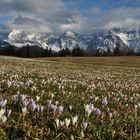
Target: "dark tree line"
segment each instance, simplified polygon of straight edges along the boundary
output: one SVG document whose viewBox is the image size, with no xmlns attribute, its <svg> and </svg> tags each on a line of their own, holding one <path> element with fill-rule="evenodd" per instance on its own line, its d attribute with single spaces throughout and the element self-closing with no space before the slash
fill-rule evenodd
<svg viewBox="0 0 140 140">
<path fill-rule="evenodd" d="M 29 45 L 21 47 L 21 48 L 16 47 L 9 44 L 7 47 L 1 47 L 0 45 L 0 55 L 14 56 L 27 58 L 40 57 L 54 57 L 61 56 L 59 57 L 70 56 L 117 56 L 130 55 L 134 55 L 134 50 L 129 48 L 123 48 L 116 47 L 113 52 L 108 47 L 107 51 L 95 50 L 96 49 L 87 50 L 85 51 L 82 47 L 81 49 L 78 45 L 72 49 L 66 48 L 61 49 L 59 52 L 56 52 L 51 49 L 52 48 L 48 49 L 49 48 L 43 49 L 42 47 L 36 46 L 29 46 Z M 140 55 L 140 54 L 136 54 L 139 55 Z"/>
<path fill-rule="evenodd" d="M 30 46 L 28 45 L 20 48 L 10 45 L 6 46 L 8 47 L 0 47 L 0 55 L 14 56 L 27 58 L 40 57 L 52 57 L 61 56 L 59 57 L 68 56 L 85 56 L 85 54 L 84 50 L 79 47 L 76 47 L 71 50 L 67 48 L 64 48 L 62 49 L 58 52 L 52 50 L 51 47 L 49 50 L 48 48 L 44 49 L 42 47 L 36 46 Z"/>
<path fill-rule="evenodd" d="M 83 49 L 79 47 L 75 47 L 71 50 L 70 50 L 67 48 L 64 49 L 63 47 L 63 49 L 59 51 L 59 56 L 85 56 L 85 52 L 84 49 Z"/>
</svg>

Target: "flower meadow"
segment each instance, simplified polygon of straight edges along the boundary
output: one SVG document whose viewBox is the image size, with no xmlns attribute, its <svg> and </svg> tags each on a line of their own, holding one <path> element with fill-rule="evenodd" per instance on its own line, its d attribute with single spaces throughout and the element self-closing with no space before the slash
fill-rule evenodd
<svg viewBox="0 0 140 140">
<path fill-rule="evenodd" d="M 4 140 L 10 139 L 14 140 L 18 139 L 45 140 L 94 140 L 116 140 L 120 139 L 127 140 L 136 140 L 140 139 L 140 68 L 132 68 L 113 66 L 93 65 L 77 64 L 73 64 L 57 62 L 51 62 L 43 60 L 26 59 L 7 57 L 0 57 L 0 139 Z"/>
</svg>

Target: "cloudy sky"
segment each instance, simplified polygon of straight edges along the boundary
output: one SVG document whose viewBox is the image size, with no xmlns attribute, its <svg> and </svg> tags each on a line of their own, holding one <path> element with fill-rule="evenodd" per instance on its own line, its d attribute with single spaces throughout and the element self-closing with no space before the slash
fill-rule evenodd
<svg viewBox="0 0 140 140">
<path fill-rule="evenodd" d="M 53 33 L 61 33 L 67 31 L 65 30 L 70 30 L 81 33 L 86 33 L 93 32 L 97 30 L 106 30 L 117 27 L 140 27 L 140 0 L 0 0 L 0 31 L 7 30 L 20 29 L 28 31 L 42 32 Z"/>
</svg>

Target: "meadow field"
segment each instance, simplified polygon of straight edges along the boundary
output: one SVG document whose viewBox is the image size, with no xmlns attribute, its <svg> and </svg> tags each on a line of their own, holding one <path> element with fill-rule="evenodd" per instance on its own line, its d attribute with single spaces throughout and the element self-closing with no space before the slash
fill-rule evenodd
<svg viewBox="0 0 140 140">
<path fill-rule="evenodd" d="M 112 57 L 52 57 L 40 58 L 40 60 L 45 60 L 57 62 L 73 63 L 80 64 L 88 64 L 101 65 L 114 66 L 129 67 L 135 67 L 140 68 L 140 56 L 114 56 Z"/>
<path fill-rule="evenodd" d="M 72 58 L 73 57 L 60 58 L 26 59 L 0 56 L 0 140 L 46 140 L 140 140 L 140 57 L 94 57 Z"/>
</svg>

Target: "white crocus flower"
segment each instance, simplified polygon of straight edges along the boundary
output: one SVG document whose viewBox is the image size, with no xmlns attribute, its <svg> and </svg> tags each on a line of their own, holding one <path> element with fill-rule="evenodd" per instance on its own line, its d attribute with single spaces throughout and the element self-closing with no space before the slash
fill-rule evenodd
<svg viewBox="0 0 140 140">
<path fill-rule="evenodd" d="M 70 124 L 70 119 L 66 118 L 65 121 L 65 126 L 68 128 Z"/>
<path fill-rule="evenodd" d="M 82 138 L 86 136 L 85 135 L 83 131 L 81 131 L 81 136 Z"/>
<path fill-rule="evenodd" d="M 40 98 L 39 96 L 36 96 L 36 101 L 38 102 Z"/>
<path fill-rule="evenodd" d="M 72 124 L 75 125 L 78 120 L 78 116 L 74 116 L 76 117 L 72 117 Z"/>
<path fill-rule="evenodd" d="M 22 108 L 22 112 L 24 116 L 27 112 L 27 107 L 23 107 L 25 108 Z"/>
<path fill-rule="evenodd" d="M 4 114 L 6 110 L 5 109 L 1 109 L 0 112 L 0 120 Z"/>
<path fill-rule="evenodd" d="M 57 119 L 55 120 L 57 128 L 59 128 L 60 121 L 58 120 L 60 119 Z"/>
<path fill-rule="evenodd" d="M 2 116 L 1 120 L 2 120 L 3 123 L 5 123 L 7 119 L 7 117 L 6 116 Z"/>
<path fill-rule="evenodd" d="M 72 106 L 71 105 L 69 106 L 70 110 L 72 110 Z"/>
<path fill-rule="evenodd" d="M 54 94 L 52 92 L 51 97 L 52 98 L 54 98 Z"/>
<path fill-rule="evenodd" d="M 87 122 L 83 122 L 82 126 L 83 124 L 83 130 L 86 130 L 88 125 L 88 123 Z"/>
<path fill-rule="evenodd" d="M 89 104 L 85 104 L 87 105 L 84 105 L 85 111 L 87 112 L 88 116 L 90 115 L 93 110 L 92 109 Z"/>
<path fill-rule="evenodd" d="M 106 97 L 102 100 L 102 104 L 105 106 L 108 104 L 107 97 Z"/>
</svg>

